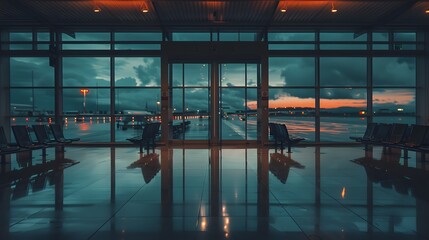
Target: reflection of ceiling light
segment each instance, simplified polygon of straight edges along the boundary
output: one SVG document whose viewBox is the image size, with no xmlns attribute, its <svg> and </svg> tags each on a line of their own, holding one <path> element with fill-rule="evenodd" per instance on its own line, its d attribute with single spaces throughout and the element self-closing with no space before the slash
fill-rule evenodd
<svg viewBox="0 0 429 240">
<path fill-rule="evenodd" d="M 427 14 L 429 14 L 429 9 L 426 9 L 425 12 Z"/>
<path fill-rule="evenodd" d="M 280 11 L 283 13 L 286 13 L 287 9 L 286 8 L 282 8 Z"/>
<path fill-rule="evenodd" d="M 95 12 L 93 13 L 97 13 L 101 12 L 101 9 L 97 6 L 95 6 L 93 10 Z"/>
<path fill-rule="evenodd" d="M 146 13 L 150 12 L 149 11 L 149 9 L 146 3 L 147 2 L 142 2 L 141 9 L 140 8 L 141 12 Z"/>
<path fill-rule="evenodd" d="M 331 11 L 332 13 L 336 13 L 338 11 L 335 7 L 333 1 L 331 4 Z"/>
</svg>

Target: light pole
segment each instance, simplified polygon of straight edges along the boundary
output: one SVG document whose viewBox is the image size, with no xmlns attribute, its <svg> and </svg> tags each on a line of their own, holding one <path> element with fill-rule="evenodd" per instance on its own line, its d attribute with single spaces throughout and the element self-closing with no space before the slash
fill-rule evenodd
<svg viewBox="0 0 429 240">
<path fill-rule="evenodd" d="M 83 95 L 83 103 L 84 113 L 86 113 L 86 94 L 90 93 L 89 92 L 89 89 L 80 89 L 80 91 Z"/>
</svg>

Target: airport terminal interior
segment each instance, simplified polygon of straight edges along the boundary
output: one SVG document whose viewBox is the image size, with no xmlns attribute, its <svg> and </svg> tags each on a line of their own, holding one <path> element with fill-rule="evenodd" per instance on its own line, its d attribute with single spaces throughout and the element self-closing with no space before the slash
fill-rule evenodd
<svg viewBox="0 0 429 240">
<path fill-rule="evenodd" d="M 1 0 L 0 8 L 0 239 L 301 239 L 305 240 L 370 239 L 429 239 L 429 81 L 429 0 L 303 0 Z"/>
</svg>

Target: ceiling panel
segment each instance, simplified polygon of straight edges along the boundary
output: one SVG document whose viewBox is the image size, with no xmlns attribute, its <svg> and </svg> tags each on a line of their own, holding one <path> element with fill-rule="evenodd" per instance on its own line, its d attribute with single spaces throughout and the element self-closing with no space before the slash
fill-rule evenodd
<svg viewBox="0 0 429 240">
<path fill-rule="evenodd" d="M 379 0 L 331 1 L 305 0 L 301 1 L 293 0 L 284 1 L 268 0 L 224 0 L 216 1 L 194 0 L 148 0 L 144 1 L 128 0 L 35 0 L 1 0 L 0 5 L 0 26 L 16 26 L 20 25 L 37 26 L 102 26 L 111 25 L 149 27 L 163 27 L 163 29 L 182 27 L 188 28 L 206 26 L 210 28 L 228 26 L 252 28 L 262 27 L 317 26 L 377 26 L 429 26 L 429 14 L 425 14 L 425 9 L 429 9 L 429 1 L 419 1 L 397 0 L 393 1 Z M 93 10 L 97 5 L 102 11 L 95 14 Z M 330 12 L 333 6 L 339 11 L 335 13 Z M 149 12 L 143 13 L 141 8 L 147 8 Z M 284 14 L 281 9 L 288 9 Z"/>
</svg>

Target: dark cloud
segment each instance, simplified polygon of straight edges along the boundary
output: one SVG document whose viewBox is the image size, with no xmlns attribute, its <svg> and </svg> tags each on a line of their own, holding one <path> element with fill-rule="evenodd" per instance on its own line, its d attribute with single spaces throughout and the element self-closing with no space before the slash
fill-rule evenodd
<svg viewBox="0 0 429 240">
<path fill-rule="evenodd" d="M 143 58 L 142 60 L 142 64 L 133 67 L 138 79 L 140 80 L 141 84 L 140 86 L 156 85 L 160 85 L 160 62 L 159 58 Z"/>
<path fill-rule="evenodd" d="M 366 65 L 367 63 L 366 58 L 355 57 L 339 58 L 338 57 L 332 58 L 327 57 L 320 59 L 320 78 L 321 86 L 365 86 L 367 79 L 367 70 Z"/>
<path fill-rule="evenodd" d="M 416 73 L 416 62 L 415 58 L 411 57 L 377 57 L 373 59 L 373 81 L 375 86 L 415 86 Z"/>
<path fill-rule="evenodd" d="M 10 74 L 11 86 L 16 86 L 29 87 L 33 86 L 34 81 L 34 86 L 41 87 L 54 87 L 54 69 L 49 66 L 49 59 L 40 57 L 41 58 L 11 58 L 10 65 L 11 72 Z"/>
<path fill-rule="evenodd" d="M 119 87 L 120 86 L 137 86 L 137 80 L 135 78 L 131 77 L 125 77 L 127 78 L 122 78 L 115 81 L 115 86 Z"/>
<path fill-rule="evenodd" d="M 75 58 L 69 57 L 71 58 L 63 58 L 63 85 L 66 86 L 109 86 L 110 84 L 110 58 Z"/>
<path fill-rule="evenodd" d="M 326 99 L 366 99 L 366 89 L 340 89 L 326 88 L 322 88 L 320 91 L 321 98 Z"/>
</svg>

